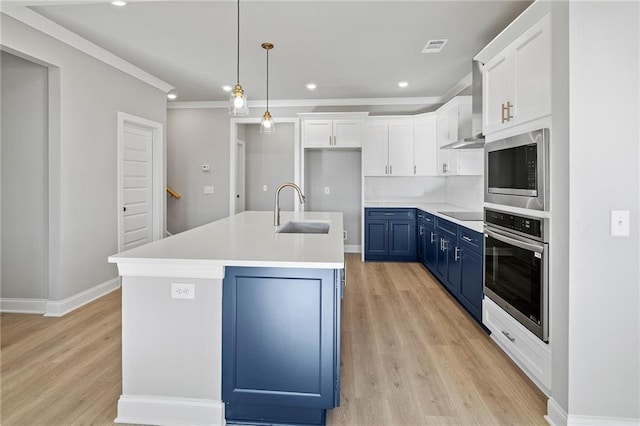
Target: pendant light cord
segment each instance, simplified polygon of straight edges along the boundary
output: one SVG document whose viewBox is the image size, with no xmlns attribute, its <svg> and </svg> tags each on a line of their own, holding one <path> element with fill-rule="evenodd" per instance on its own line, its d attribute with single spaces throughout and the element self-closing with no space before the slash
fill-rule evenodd
<svg viewBox="0 0 640 426">
<path fill-rule="evenodd" d="M 267 83 L 266 94 L 266 108 L 267 112 L 269 110 L 269 106 L 268 102 L 269 98 L 269 49 L 267 49 L 266 74 Z"/>
<path fill-rule="evenodd" d="M 240 0 L 238 0 L 237 3 L 237 84 L 239 84 L 239 67 L 240 61 L 239 57 L 240 53 Z"/>
</svg>

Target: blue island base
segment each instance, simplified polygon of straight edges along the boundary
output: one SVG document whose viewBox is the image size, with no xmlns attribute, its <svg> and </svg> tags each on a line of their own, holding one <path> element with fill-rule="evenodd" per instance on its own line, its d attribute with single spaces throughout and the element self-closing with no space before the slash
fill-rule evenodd
<svg viewBox="0 0 640 426">
<path fill-rule="evenodd" d="M 252 404 L 225 403 L 225 411 L 226 423 L 229 425 L 285 425 L 289 426 L 296 425 L 325 425 L 326 417 L 326 409 L 293 407 L 272 406 Z"/>
</svg>

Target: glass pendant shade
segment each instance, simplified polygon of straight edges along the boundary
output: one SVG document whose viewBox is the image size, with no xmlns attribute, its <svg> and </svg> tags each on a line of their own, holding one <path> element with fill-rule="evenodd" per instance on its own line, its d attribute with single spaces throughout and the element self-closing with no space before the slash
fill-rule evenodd
<svg viewBox="0 0 640 426">
<path fill-rule="evenodd" d="M 260 125 L 260 133 L 263 134 L 271 134 L 275 133 L 275 124 L 271 115 L 268 110 L 266 111 L 263 116 Z"/>
<path fill-rule="evenodd" d="M 240 84 L 236 84 L 235 88 L 231 93 L 229 103 L 229 115 L 234 116 L 247 116 L 249 113 L 247 98 Z"/>
</svg>

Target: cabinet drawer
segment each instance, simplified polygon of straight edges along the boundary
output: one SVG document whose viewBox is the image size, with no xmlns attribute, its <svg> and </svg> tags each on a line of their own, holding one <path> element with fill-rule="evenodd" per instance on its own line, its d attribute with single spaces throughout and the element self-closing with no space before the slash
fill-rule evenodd
<svg viewBox="0 0 640 426">
<path fill-rule="evenodd" d="M 415 219 L 415 209 L 388 209 L 366 208 L 365 211 L 366 218 L 369 219 Z"/>
<path fill-rule="evenodd" d="M 458 235 L 458 225 L 446 220 L 436 216 L 435 220 L 437 229 L 446 235 L 457 239 Z"/>
<path fill-rule="evenodd" d="M 469 229 L 463 226 L 458 226 L 458 241 L 460 245 L 478 253 L 482 253 L 483 249 L 483 235 L 475 231 Z"/>
<path fill-rule="evenodd" d="M 483 301 L 483 323 L 491 332 L 491 336 L 496 342 L 537 385 L 544 393 L 548 394 L 551 386 L 551 351 L 548 345 L 541 341 L 486 296 Z"/>
<path fill-rule="evenodd" d="M 432 214 L 419 210 L 418 211 L 418 217 L 427 224 L 432 224 L 430 225 L 435 226 L 435 222 L 434 217 Z"/>
</svg>

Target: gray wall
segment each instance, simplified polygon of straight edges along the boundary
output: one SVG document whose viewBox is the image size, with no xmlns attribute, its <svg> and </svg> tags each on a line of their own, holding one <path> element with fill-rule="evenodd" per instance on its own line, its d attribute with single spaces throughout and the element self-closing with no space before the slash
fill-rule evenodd
<svg viewBox="0 0 640 426">
<path fill-rule="evenodd" d="M 48 184 L 47 134 L 48 130 L 48 75 L 47 68 L 2 51 L 0 59 L 1 93 L 1 120 L 2 124 L 1 145 L 2 171 L 1 204 L 2 249 L 0 298 L 47 299 L 48 200 L 47 196 Z"/>
<path fill-rule="evenodd" d="M 166 95 L 162 91 L 85 54 L 3 14 L 1 34 L 2 45 L 9 50 L 51 65 L 50 74 L 59 81 L 55 89 L 50 83 L 50 91 L 59 91 L 49 96 L 55 106 L 55 111 L 49 110 L 56 119 L 49 121 L 51 131 L 59 136 L 56 147 L 50 136 L 50 182 L 57 188 L 50 202 L 49 214 L 55 226 L 49 258 L 51 265 L 49 293 L 49 300 L 59 301 L 117 277 L 117 266 L 107 263 L 107 257 L 117 251 L 117 219 L 118 213 L 116 179 L 117 162 L 116 143 L 117 112 L 121 111 L 161 123 L 166 123 Z"/>
<path fill-rule="evenodd" d="M 225 109 L 169 109 L 167 119 L 167 184 L 181 195 L 180 199 L 167 198 L 167 230 L 175 234 L 227 216 L 229 211 L 229 117 Z M 204 194 L 204 185 L 214 186 L 214 194 Z M 201 171 L 201 164 L 208 164 L 212 167 L 206 174 Z"/>
<path fill-rule="evenodd" d="M 281 183 L 294 181 L 294 166 L 295 162 L 294 149 L 294 123 L 277 124 L 276 133 L 265 135 L 259 133 L 259 124 L 240 125 L 239 128 L 244 128 L 245 133 L 246 151 L 245 175 L 246 179 L 246 210 L 262 211 L 274 209 L 274 192 Z M 283 211 L 293 211 L 295 192 L 291 188 L 286 188 L 281 191 L 280 206 Z M 263 191 L 263 185 L 267 185 L 267 192 Z"/>
<path fill-rule="evenodd" d="M 570 76 L 569 98 L 570 106 L 570 195 L 569 358 L 569 416 L 596 416 L 633 419 L 629 424 L 640 421 L 640 282 L 640 233 L 638 228 L 640 215 L 640 81 L 640 2 L 571 2 L 569 6 Z M 610 237 L 610 210 L 629 210 L 631 217 L 631 235 L 627 237 Z"/>
<path fill-rule="evenodd" d="M 351 245 L 360 245 L 361 223 L 361 152 L 353 150 L 305 150 L 305 193 L 307 200 L 304 210 L 313 211 L 335 211 L 343 213 L 344 228 L 347 232 L 347 239 L 344 244 Z M 328 195 L 324 193 L 325 187 L 329 187 L 330 191 Z"/>
</svg>

